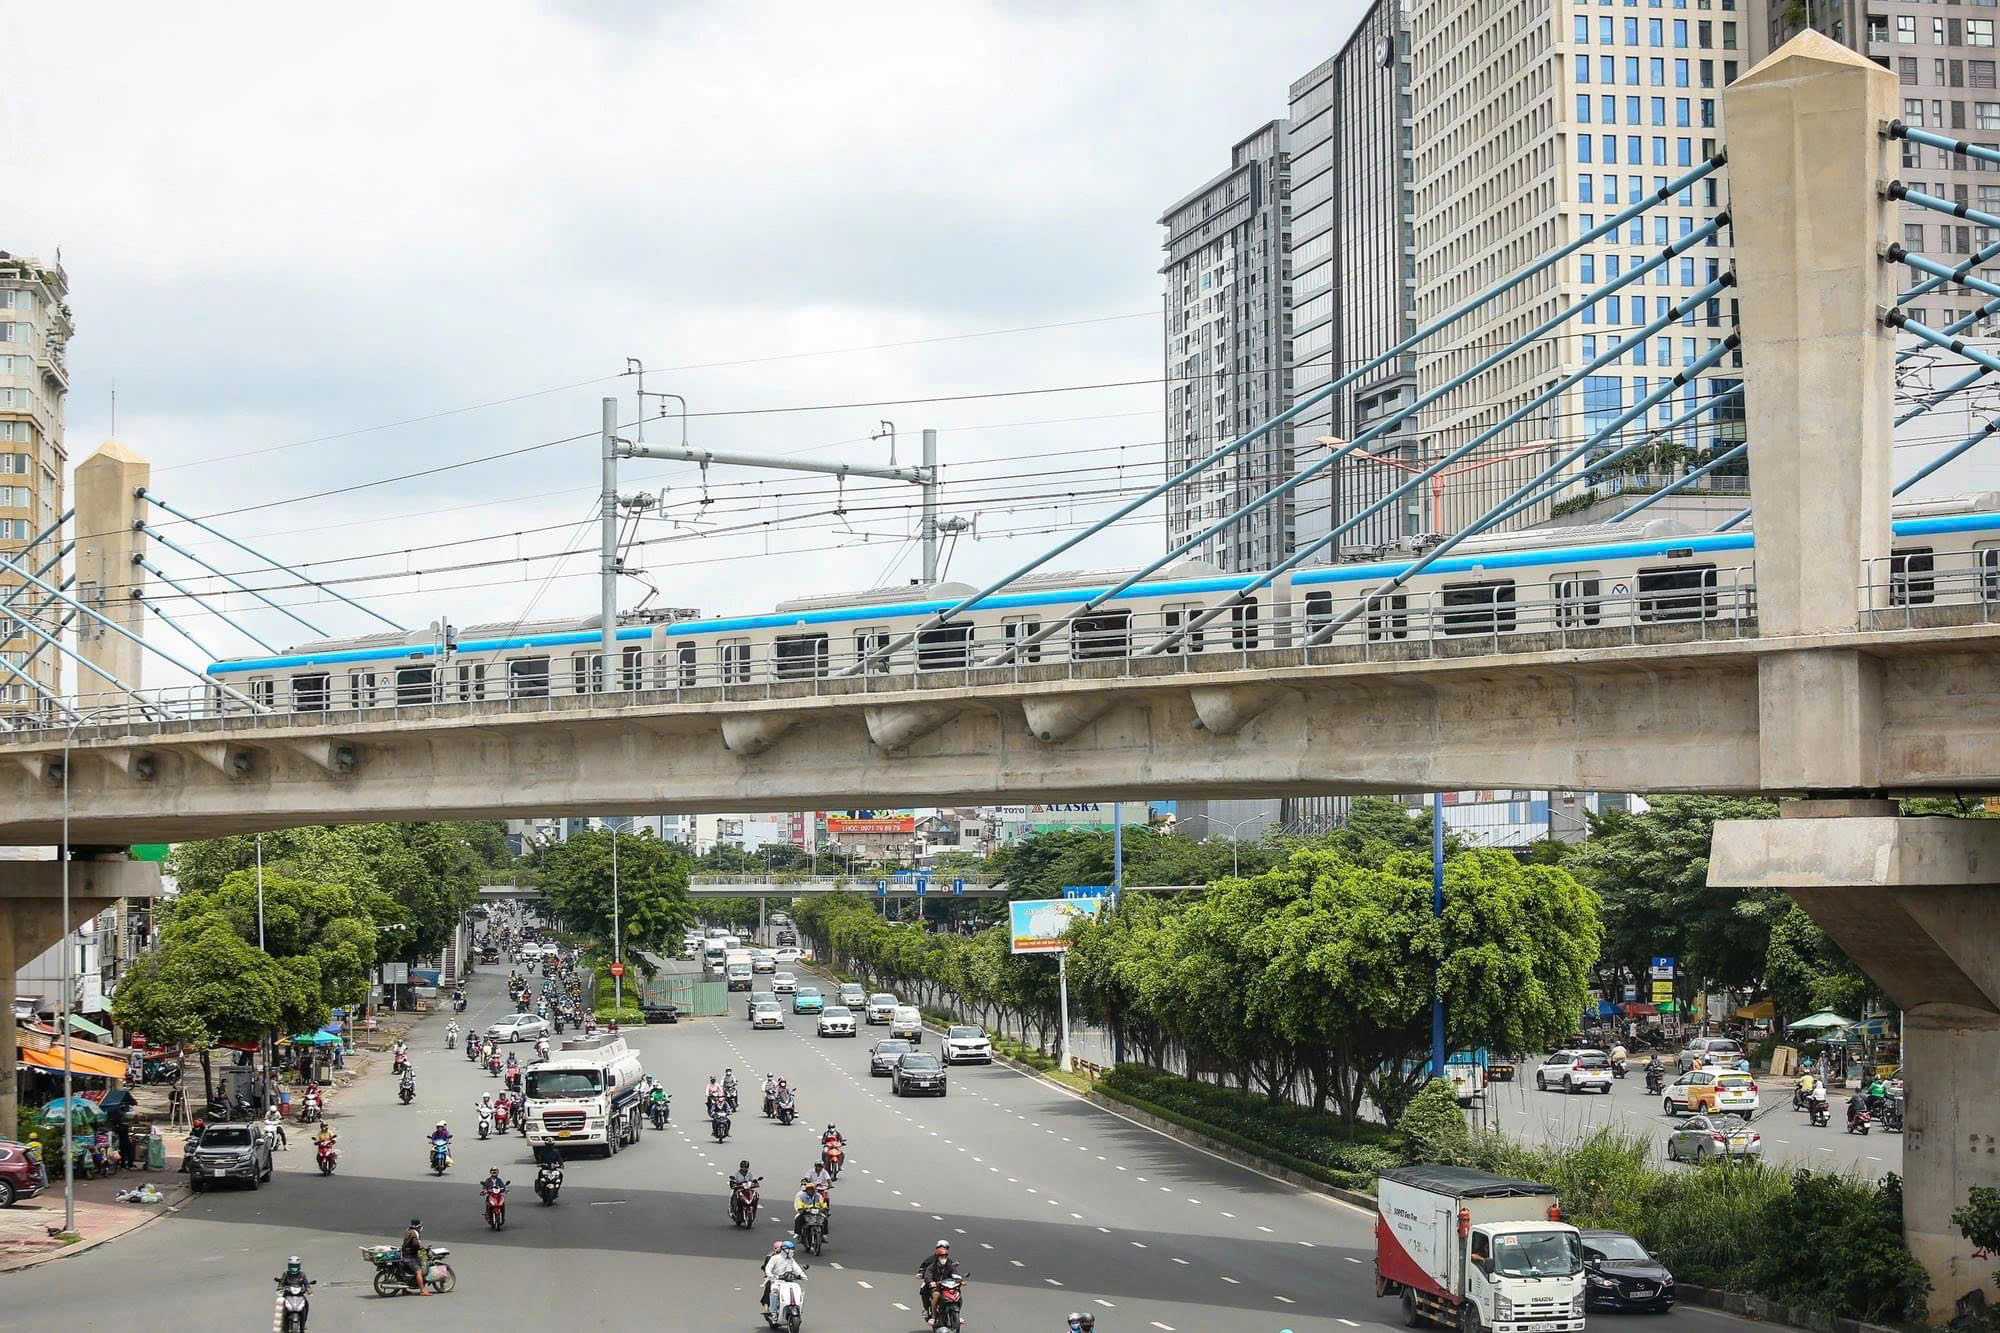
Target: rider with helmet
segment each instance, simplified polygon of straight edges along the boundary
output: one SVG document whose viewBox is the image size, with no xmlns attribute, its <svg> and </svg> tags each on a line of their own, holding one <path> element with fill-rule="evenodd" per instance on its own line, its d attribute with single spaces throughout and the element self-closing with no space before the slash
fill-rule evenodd
<svg viewBox="0 0 2000 1333">
<path fill-rule="evenodd" d="M 941 1238 L 936 1242 L 933 1252 L 919 1267 L 917 1274 L 921 1280 L 920 1295 L 920 1305 L 927 1316 L 933 1313 L 933 1294 L 938 1283 L 947 1278 L 958 1276 L 957 1266 L 950 1253 L 950 1244 L 948 1240 Z"/>
<path fill-rule="evenodd" d="M 764 1285 L 760 1297 L 760 1309 L 768 1310 L 771 1284 L 775 1281 L 803 1281 L 804 1274 L 795 1257 L 795 1243 L 789 1239 L 772 1242 L 771 1252 L 763 1264 Z"/>
</svg>

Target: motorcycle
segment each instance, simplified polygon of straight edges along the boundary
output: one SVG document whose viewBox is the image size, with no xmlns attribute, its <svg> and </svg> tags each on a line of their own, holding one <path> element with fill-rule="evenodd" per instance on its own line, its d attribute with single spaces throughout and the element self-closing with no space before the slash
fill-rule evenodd
<svg viewBox="0 0 2000 1333">
<path fill-rule="evenodd" d="M 960 1275 L 945 1278 L 936 1285 L 933 1297 L 933 1312 L 929 1316 L 929 1325 L 932 1330 L 960 1330 L 962 1326 L 962 1291 L 964 1277 Z"/>
<path fill-rule="evenodd" d="M 1900 1096 L 1891 1096 L 1886 1101 L 1882 1115 L 1882 1121 L 1885 1132 L 1903 1133 L 1904 1127 L 1904 1102 Z"/>
<path fill-rule="evenodd" d="M 777 1118 L 780 1125 L 788 1126 L 793 1123 L 796 1118 L 796 1110 L 795 1105 L 788 1093 L 778 1099 L 777 1110 Z"/>
<path fill-rule="evenodd" d="M 179 1061 L 159 1060 L 145 1060 L 142 1070 L 142 1081 L 146 1084 L 178 1084 L 182 1078 L 182 1067 Z"/>
<path fill-rule="evenodd" d="M 490 1076 L 497 1078 L 501 1075 L 503 1064 L 501 1057 L 496 1050 L 489 1050 L 486 1063 Z"/>
<path fill-rule="evenodd" d="M 1628 1068 L 1628 1061 L 1622 1058 L 1611 1060 L 1611 1066 L 1614 1078 L 1623 1079 L 1627 1076 Z"/>
<path fill-rule="evenodd" d="M 1659 1095 L 1663 1089 L 1664 1083 L 1663 1073 L 1660 1068 L 1649 1066 L 1646 1072 L 1646 1091 L 1649 1096 Z"/>
<path fill-rule="evenodd" d="M 448 1141 L 440 1139 L 432 1140 L 429 1162 L 430 1168 L 435 1175 L 443 1175 L 450 1165 L 450 1146 Z"/>
<path fill-rule="evenodd" d="M 1859 1109 L 1857 1105 L 1851 1104 L 1846 1119 L 1846 1133 L 1868 1135 L 1872 1117 L 1867 1111 Z"/>
<path fill-rule="evenodd" d="M 519 1065 L 507 1070 L 504 1079 L 504 1087 L 511 1092 L 516 1092 L 520 1091 L 522 1083 Z"/>
<path fill-rule="evenodd" d="M 732 1191 L 730 1213 L 732 1222 L 740 1228 L 749 1229 L 754 1227 L 759 1206 L 760 1192 L 758 1186 L 760 1177 L 750 1183 L 736 1186 Z"/>
<path fill-rule="evenodd" d="M 413 1101 L 415 1096 L 415 1088 L 414 1079 L 406 1073 L 398 1092 L 399 1099 L 402 1104 L 407 1105 Z"/>
<path fill-rule="evenodd" d="M 511 1103 L 507 1100 L 503 1099 L 495 1102 L 492 1114 L 496 1131 L 504 1134 L 508 1129 L 512 1114 Z"/>
<path fill-rule="evenodd" d="M 454 1007 L 454 1011 L 460 1013 L 464 1012 L 467 1006 L 467 998 L 462 994 L 456 994 L 453 1001 Z"/>
<path fill-rule="evenodd" d="M 457 1040 L 458 1034 L 456 1025 L 453 1025 L 447 1029 L 447 1049 L 455 1049 L 457 1046 Z"/>
<path fill-rule="evenodd" d="M 1830 1110 L 1827 1103 L 1814 1101 L 1809 1104 L 1809 1114 L 1810 1124 L 1814 1127 L 1827 1127 L 1830 1121 Z"/>
<path fill-rule="evenodd" d="M 669 1102 L 663 1099 L 650 1102 L 648 1108 L 653 1130 L 665 1130 L 669 1117 Z"/>
<path fill-rule="evenodd" d="M 725 1114 L 711 1115 L 711 1131 L 717 1144 L 723 1142 L 728 1138 L 730 1130 L 730 1118 Z"/>
<path fill-rule="evenodd" d="M 844 1148 L 838 1143 L 824 1145 L 821 1161 L 826 1168 L 830 1179 L 837 1181 L 844 1163 Z"/>
<path fill-rule="evenodd" d="M 823 1212 L 815 1210 L 808 1212 L 802 1222 L 800 1229 L 801 1243 L 808 1253 L 816 1256 L 822 1253 L 824 1245 L 827 1220 Z"/>
<path fill-rule="evenodd" d="M 477 1132 L 479 1140 L 485 1140 L 489 1138 L 493 1127 L 494 1112 L 482 1110 L 479 1114 L 477 1126 Z"/>
<path fill-rule="evenodd" d="M 775 1118 L 777 1102 L 775 1093 L 767 1089 L 764 1095 L 762 1114 L 767 1118 Z"/>
<path fill-rule="evenodd" d="M 534 1049 L 533 1061 L 537 1063 L 544 1062 L 549 1059 L 549 1047 L 546 1039 L 539 1040 Z"/>
<path fill-rule="evenodd" d="M 535 1190 L 545 1206 L 555 1204 L 563 1180 L 562 1166 L 551 1163 L 544 1163 L 538 1168 L 535 1180 Z"/>
<path fill-rule="evenodd" d="M 279 1300 L 281 1312 L 280 1333 L 303 1333 L 306 1327 L 309 1308 L 309 1289 L 317 1283 L 301 1275 L 288 1275 L 274 1279 L 281 1289 Z"/>
<path fill-rule="evenodd" d="M 483 1202 L 483 1215 L 488 1226 L 495 1231 L 503 1229 L 505 1225 L 505 1205 L 506 1185 L 489 1183 L 481 1185 Z"/>
<path fill-rule="evenodd" d="M 789 1279 L 775 1279 L 770 1284 L 768 1304 L 762 1311 L 769 1329 L 787 1329 L 789 1333 L 797 1333 L 802 1326 L 803 1290 L 800 1281 Z"/>
<path fill-rule="evenodd" d="M 400 1075 L 408 1068 L 407 1053 L 399 1051 L 394 1054 L 392 1066 L 392 1075 Z"/>
<path fill-rule="evenodd" d="M 732 1114 L 736 1113 L 739 1108 L 739 1094 L 737 1086 L 733 1080 L 724 1084 L 723 1092 L 728 1104 L 729 1109 Z"/>
<path fill-rule="evenodd" d="M 309 1094 L 302 1102 L 298 1116 L 299 1124 L 310 1124 L 319 1121 L 323 1115 L 321 1103 Z"/>
<path fill-rule="evenodd" d="M 472 1062 L 477 1062 L 479 1058 L 481 1043 L 477 1033 L 468 1035 L 464 1048 L 466 1059 Z"/>
<path fill-rule="evenodd" d="M 337 1166 L 338 1151 L 332 1142 L 318 1144 L 316 1159 L 317 1166 L 322 1176 L 330 1176 Z"/>
<path fill-rule="evenodd" d="M 384 1297 L 417 1293 L 418 1287 L 406 1275 L 401 1266 L 399 1248 L 395 1246 L 364 1246 L 359 1247 L 364 1257 L 376 1267 L 373 1285 L 377 1294 Z M 441 1294 L 451 1291 L 455 1285 L 455 1274 L 445 1259 L 451 1251 L 441 1246 L 428 1248 L 422 1268 L 423 1284 L 433 1293 Z"/>
</svg>

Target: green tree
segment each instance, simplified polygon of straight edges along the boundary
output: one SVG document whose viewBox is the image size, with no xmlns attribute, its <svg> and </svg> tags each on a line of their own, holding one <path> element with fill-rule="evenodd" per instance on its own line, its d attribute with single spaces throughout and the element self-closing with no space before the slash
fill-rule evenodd
<svg viewBox="0 0 2000 1333">
<path fill-rule="evenodd" d="M 262 881 L 262 932 L 265 951 L 276 960 L 307 959 L 316 991 L 327 1006 L 359 1004 L 366 996 L 370 972 L 377 959 L 377 923 L 360 903 L 362 895 L 345 885 L 316 883 L 267 869 Z M 235 870 L 212 890 L 180 893 L 175 903 L 176 923 L 212 916 L 225 921 L 238 938 L 254 946 L 259 938 L 259 885 L 255 871 Z M 386 896 L 371 890 L 366 897 L 393 906 Z"/>
<path fill-rule="evenodd" d="M 696 918 L 688 892 L 689 866 L 680 850 L 644 832 L 615 834 L 618 863 L 617 929 L 626 962 L 645 966 L 640 950 L 678 952 L 678 938 Z M 541 851 L 537 865 L 551 905 L 567 927 L 610 945 L 613 939 L 612 852 L 614 833 L 590 830 Z"/>
<path fill-rule="evenodd" d="M 466 840 L 452 825 L 422 823 L 402 825 L 379 824 L 355 826 L 345 831 L 359 848 L 379 888 L 400 904 L 406 929 L 387 936 L 396 942 L 385 956 L 412 959 L 441 953 L 462 915 L 477 903 L 480 863 Z"/>
<path fill-rule="evenodd" d="M 1465 1164 L 1472 1150 L 1472 1137 L 1464 1113 L 1458 1105 L 1454 1085 L 1447 1079 L 1431 1079 L 1418 1091 L 1394 1126 L 1417 1162 L 1442 1164 Z"/>
<path fill-rule="evenodd" d="M 1871 982 L 1796 902 L 1772 925 L 1764 969 L 1764 983 L 1772 990 L 1776 1012 L 1781 1019 L 1798 1019 L 1823 1009 L 1859 1016 L 1875 992 Z"/>
<path fill-rule="evenodd" d="M 348 830 L 326 826 L 306 826 L 261 834 L 262 862 L 267 872 L 276 869 L 316 883 L 341 884 L 358 889 L 375 887 L 376 881 L 359 842 Z M 183 895 L 210 892 L 233 872 L 253 870 L 258 864 L 258 836 L 242 835 L 175 844 L 166 867 Z"/>
<path fill-rule="evenodd" d="M 1716 820 L 1774 818 L 1777 806 L 1765 800 L 1703 796 L 1656 797 L 1647 813 L 1616 811 L 1591 817 L 1593 834 L 1567 862 L 1567 868 L 1602 897 L 1606 960 L 1634 978 L 1644 975 L 1651 956 L 1673 956 L 1679 960 L 1679 999 L 1687 1004 L 1699 988 L 1751 986 L 1763 972 L 1772 926 L 1791 902 L 1784 893 L 1708 886 L 1709 847 Z"/>
</svg>

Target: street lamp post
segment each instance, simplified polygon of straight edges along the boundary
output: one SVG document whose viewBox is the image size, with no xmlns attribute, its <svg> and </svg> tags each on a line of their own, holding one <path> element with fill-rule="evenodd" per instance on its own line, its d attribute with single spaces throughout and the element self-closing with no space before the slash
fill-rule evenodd
<svg viewBox="0 0 2000 1333">
<path fill-rule="evenodd" d="M 1217 819 L 1212 816 L 1207 816 L 1210 826 L 1218 824 L 1231 828 L 1232 848 L 1232 877 L 1240 876 L 1239 855 L 1240 841 L 1238 834 L 1240 829 L 1259 822 L 1264 817 L 1258 816 L 1235 823 Z"/>
<path fill-rule="evenodd" d="M 618 830 L 611 829 L 611 846 L 614 952 L 614 962 L 618 965 L 614 971 L 614 1009 L 622 1011 L 622 932 L 620 924 L 618 838 Z"/>
</svg>

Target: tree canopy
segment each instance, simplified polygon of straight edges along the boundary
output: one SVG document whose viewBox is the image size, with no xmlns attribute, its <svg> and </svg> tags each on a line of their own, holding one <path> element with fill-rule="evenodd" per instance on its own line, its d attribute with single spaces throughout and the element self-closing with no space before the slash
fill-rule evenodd
<svg viewBox="0 0 2000 1333">
<path fill-rule="evenodd" d="M 689 861 L 680 847 L 661 841 L 646 830 L 638 834 L 593 830 L 573 835 L 563 843 L 543 847 L 536 855 L 536 867 L 550 906 L 566 927 L 609 944 L 613 939 L 612 848 L 615 835 L 618 861 L 617 929 L 625 958 L 632 962 L 640 949 L 677 953 L 680 934 L 696 919 L 689 893 Z"/>
</svg>

